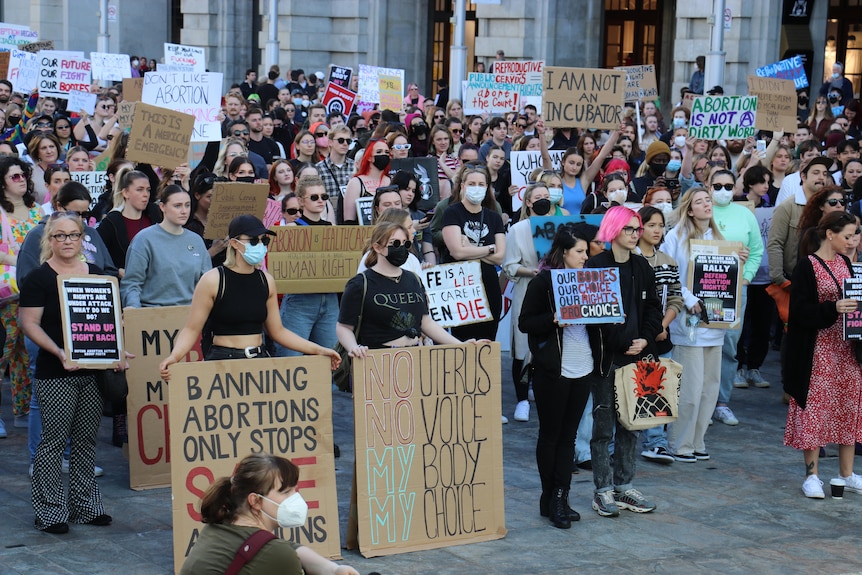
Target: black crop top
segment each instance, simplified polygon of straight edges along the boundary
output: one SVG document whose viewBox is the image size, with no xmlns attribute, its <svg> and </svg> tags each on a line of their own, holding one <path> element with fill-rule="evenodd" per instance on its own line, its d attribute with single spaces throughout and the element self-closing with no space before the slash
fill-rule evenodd
<svg viewBox="0 0 862 575">
<path fill-rule="evenodd" d="M 210 327 L 214 336 L 223 335 L 242 335 L 259 334 L 263 332 L 263 326 L 267 317 L 267 309 L 266 304 L 269 293 L 269 289 L 264 272 L 258 270 L 250 274 L 240 274 L 220 265 L 217 269 L 224 275 L 224 290 L 219 289 L 220 295 L 216 299 L 209 317 Z"/>
</svg>

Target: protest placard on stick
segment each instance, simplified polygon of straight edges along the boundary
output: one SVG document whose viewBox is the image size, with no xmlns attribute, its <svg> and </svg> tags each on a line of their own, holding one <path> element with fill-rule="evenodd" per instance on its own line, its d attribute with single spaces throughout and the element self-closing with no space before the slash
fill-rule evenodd
<svg viewBox="0 0 862 575">
<path fill-rule="evenodd" d="M 626 86 L 625 73 L 621 71 L 601 69 L 555 67 L 545 66 L 544 71 L 543 100 L 544 123 L 548 127 L 569 127 L 611 129 L 617 129 L 621 121 Z"/>
</svg>

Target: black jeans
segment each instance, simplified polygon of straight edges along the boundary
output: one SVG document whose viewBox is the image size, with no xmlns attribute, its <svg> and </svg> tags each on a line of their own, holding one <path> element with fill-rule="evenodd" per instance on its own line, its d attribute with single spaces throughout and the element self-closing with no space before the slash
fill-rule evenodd
<svg viewBox="0 0 862 575">
<path fill-rule="evenodd" d="M 748 301 L 744 318 L 743 331 L 737 346 L 737 358 L 740 369 L 743 365 L 750 369 L 759 369 L 763 364 L 769 349 L 770 330 L 772 323 L 772 318 L 775 311 L 775 303 L 773 299 L 766 291 L 767 285 L 747 285 Z"/>
<path fill-rule="evenodd" d="M 249 359 L 245 352 L 245 349 L 223 347 L 221 346 L 212 345 L 205 359 L 206 361 L 210 361 L 230 359 Z M 270 357 L 270 354 L 261 346 L 262 349 L 255 355 L 252 356 L 255 358 Z"/>
<path fill-rule="evenodd" d="M 543 494 L 549 495 L 556 488 L 569 489 L 574 455 L 574 443 L 578 426 L 590 393 L 590 382 L 589 377 L 574 379 L 562 377 L 557 378 L 537 369 L 533 375 L 533 387 L 539 420 L 539 429 L 536 450 L 536 459 L 542 485 Z"/>
</svg>

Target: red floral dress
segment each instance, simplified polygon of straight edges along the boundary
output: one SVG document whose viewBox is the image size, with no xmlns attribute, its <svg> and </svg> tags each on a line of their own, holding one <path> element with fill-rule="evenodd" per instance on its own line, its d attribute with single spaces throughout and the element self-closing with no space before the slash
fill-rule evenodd
<svg viewBox="0 0 862 575">
<path fill-rule="evenodd" d="M 828 443 L 851 445 L 862 440 L 862 370 L 856 361 L 852 343 L 843 339 L 842 321 L 840 317 L 831 327 L 819 330 L 816 339 L 806 409 L 801 409 L 794 399 L 790 400 L 784 438 L 784 444 L 797 449 L 816 449 Z M 810 256 L 817 284 L 819 302 L 836 301 L 841 297 L 835 281 L 814 256 Z M 851 275 L 842 258 L 837 257 L 825 263 L 840 283 Z"/>
</svg>

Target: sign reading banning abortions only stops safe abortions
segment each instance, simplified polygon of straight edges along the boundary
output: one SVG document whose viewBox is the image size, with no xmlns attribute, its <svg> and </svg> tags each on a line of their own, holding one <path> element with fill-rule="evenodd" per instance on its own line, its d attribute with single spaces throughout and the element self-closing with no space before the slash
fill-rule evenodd
<svg viewBox="0 0 862 575">
<path fill-rule="evenodd" d="M 499 539 L 506 535 L 505 523 L 502 462 L 500 346 L 497 342 L 371 350 L 366 358 L 353 361 L 356 456 L 356 502 L 360 553 L 369 557 Z M 348 526 L 348 541 L 357 533 Z"/>
<path fill-rule="evenodd" d="M 544 70 L 543 107 L 544 122 L 547 127 L 568 127 L 610 129 L 617 129 L 622 121 L 622 111 L 626 86 L 626 73 L 621 71 L 598 69 L 555 67 L 546 66 Z"/>
<path fill-rule="evenodd" d="M 624 319 L 619 273 L 618 268 L 583 268 L 579 269 L 567 269 L 551 270 L 552 285 L 556 303 L 556 317 L 560 325 L 607 323 L 622 323 Z"/>
<path fill-rule="evenodd" d="M 700 327 L 709 327 L 721 329 L 737 329 L 740 324 L 740 315 L 742 280 L 742 266 L 738 251 L 743 247 L 740 242 L 700 240 L 691 240 L 689 270 L 686 280 L 689 289 L 704 305 L 709 323 L 700 322 Z"/>
<path fill-rule="evenodd" d="M 264 452 L 288 458 L 300 468 L 299 491 L 308 504 L 308 516 L 304 525 L 277 534 L 298 544 L 311 547 L 327 558 L 340 558 L 340 536 L 335 479 L 330 359 L 323 356 L 302 356 L 293 358 L 248 359 L 175 364 L 171 366 L 170 398 L 172 510 L 175 572 L 179 573 L 183 563 L 197 540 L 201 529 L 200 498 L 216 479 L 231 476 L 238 462 L 248 454 Z"/>
<path fill-rule="evenodd" d="M 439 265 L 423 270 L 420 278 L 426 290 L 430 317 L 445 328 L 489 321 L 493 319 L 489 307 L 481 275 L 481 266 L 479 261 L 471 261 Z"/>
<path fill-rule="evenodd" d="M 756 131 L 757 96 L 704 96 L 695 98 L 692 104 L 689 135 L 694 138 L 710 140 L 729 139 L 744 139 L 754 136 Z"/>
</svg>

